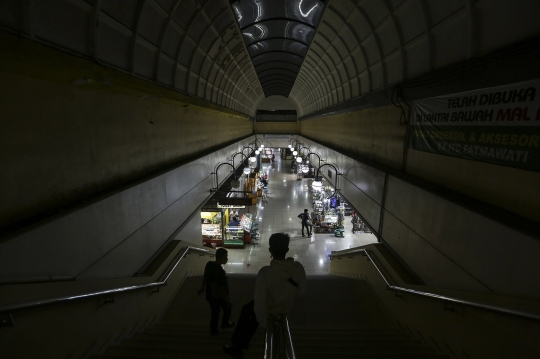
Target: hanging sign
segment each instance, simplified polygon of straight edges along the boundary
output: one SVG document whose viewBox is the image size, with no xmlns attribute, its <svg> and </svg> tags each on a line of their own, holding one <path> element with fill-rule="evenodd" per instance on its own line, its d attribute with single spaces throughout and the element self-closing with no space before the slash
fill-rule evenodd
<svg viewBox="0 0 540 359">
<path fill-rule="evenodd" d="M 511 166 L 533 171 L 540 171 L 540 80 L 519 83 L 420 100 L 414 102 L 411 116 L 408 147 L 417 150 L 507 166 Z"/>
<path fill-rule="evenodd" d="M 245 205 L 223 205 L 218 203 L 217 207 L 220 208 L 245 208 Z"/>
<path fill-rule="evenodd" d="M 224 198 L 220 198 L 219 201 L 218 206 L 221 205 L 221 206 L 225 205 L 240 206 L 251 206 L 252 204 L 252 199 L 248 197 L 228 197 Z"/>
</svg>

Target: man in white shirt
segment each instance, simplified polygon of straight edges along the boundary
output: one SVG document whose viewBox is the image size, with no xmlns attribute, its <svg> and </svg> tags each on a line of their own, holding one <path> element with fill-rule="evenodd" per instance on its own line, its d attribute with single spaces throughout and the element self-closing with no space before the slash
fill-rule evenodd
<svg viewBox="0 0 540 359">
<path fill-rule="evenodd" d="M 226 344 L 223 348 L 226 353 L 237 359 L 241 359 L 243 355 L 243 349 L 247 349 L 249 343 L 259 324 L 266 328 L 266 322 L 269 315 L 275 316 L 289 313 L 293 307 L 295 298 L 305 292 L 305 283 L 306 275 L 303 266 L 292 258 L 285 258 L 290 240 L 288 235 L 283 233 L 275 233 L 269 238 L 270 246 L 269 250 L 273 259 L 269 265 L 260 269 L 257 276 L 254 299 L 243 307 L 235 330 L 232 337 L 230 346 Z"/>
</svg>

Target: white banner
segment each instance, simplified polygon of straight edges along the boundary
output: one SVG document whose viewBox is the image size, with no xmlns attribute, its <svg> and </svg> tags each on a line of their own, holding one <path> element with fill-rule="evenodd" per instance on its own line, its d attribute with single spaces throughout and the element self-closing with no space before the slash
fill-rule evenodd
<svg viewBox="0 0 540 359">
<path fill-rule="evenodd" d="M 540 80 L 519 83 L 425 99 L 414 102 L 411 117 L 408 145 L 412 149 L 480 161 L 521 168 L 540 172 Z"/>
</svg>

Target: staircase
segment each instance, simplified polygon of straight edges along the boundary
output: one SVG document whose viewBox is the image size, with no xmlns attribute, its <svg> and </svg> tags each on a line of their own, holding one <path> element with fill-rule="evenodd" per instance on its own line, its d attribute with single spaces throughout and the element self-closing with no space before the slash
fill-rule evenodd
<svg viewBox="0 0 540 359">
<path fill-rule="evenodd" d="M 418 341 L 410 338 L 393 330 L 334 330 L 312 329 L 302 328 L 304 329 L 291 329 L 296 354 L 298 358 L 325 359 L 337 358 L 342 359 L 396 359 L 439 359 L 448 357 L 438 353 L 432 348 L 424 346 Z"/>
<path fill-rule="evenodd" d="M 289 319 L 295 352 L 299 359 L 338 359 L 359 358 L 365 359 L 376 358 L 425 359 L 448 358 L 433 349 L 393 328 L 367 283 L 362 281 L 330 276 L 308 276 L 307 294 L 298 299 Z M 200 276 L 187 279 L 161 322 L 146 331 L 109 348 L 101 355 L 95 355 L 90 358 L 188 358 L 192 359 L 205 358 L 230 358 L 222 350 L 222 345 L 229 342 L 234 328 L 221 330 L 218 336 L 210 336 L 208 324 L 210 315 L 208 306 L 204 298 L 196 296 L 196 292 L 201 282 Z M 236 321 L 242 305 L 252 298 L 255 281 L 255 275 L 230 275 L 231 300 L 235 303 L 231 320 Z M 263 357 L 264 337 L 264 329 L 259 329 L 252 341 L 249 349 L 244 352 L 244 359 L 259 359 Z"/>
<path fill-rule="evenodd" d="M 152 328 L 148 329 L 143 333 L 135 335 L 132 339 L 124 339 L 119 345 L 108 348 L 103 355 L 96 356 L 92 356 L 91 359 L 104 358 L 151 358 L 155 359 L 174 358 L 191 358 L 195 359 L 228 358 L 222 349 L 222 345 L 228 342 L 232 333 L 233 329 L 222 330 L 218 336 L 210 336 L 207 326 L 197 326 L 166 324 L 158 324 Z M 249 349 L 245 351 L 244 358 L 249 359 L 261 359 L 264 342 L 264 330 L 259 330 L 254 337 L 252 341 Z"/>
</svg>

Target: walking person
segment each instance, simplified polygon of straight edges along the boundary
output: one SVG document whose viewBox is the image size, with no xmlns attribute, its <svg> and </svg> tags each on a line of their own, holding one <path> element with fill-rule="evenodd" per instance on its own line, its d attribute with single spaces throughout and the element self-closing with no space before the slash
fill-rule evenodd
<svg viewBox="0 0 540 359">
<path fill-rule="evenodd" d="M 308 213 L 308 209 L 304 209 L 304 212 L 298 215 L 297 217 L 301 219 L 302 227 L 302 237 L 304 237 L 304 228 L 306 228 L 306 229 L 308 236 L 311 236 L 312 235 L 311 230 L 309 225 L 310 221 L 309 223 L 310 218 Z"/>
<path fill-rule="evenodd" d="M 229 298 L 229 293 L 228 280 L 225 271 L 222 266 L 228 262 L 228 254 L 227 250 L 223 248 L 219 248 L 216 252 L 215 257 L 215 261 L 210 261 L 206 264 L 202 283 L 201 287 L 197 293 L 199 295 L 206 292 L 206 299 L 209 303 L 211 309 L 210 334 L 214 336 L 218 334 L 218 326 L 220 310 L 223 309 L 223 314 L 221 328 L 229 328 L 234 326 L 234 322 L 230 322 L 232 304 Z"/>
<path fill-rule="evenodd" d="M 254 300 L 243 306 L 238 322 L 231 339 L 231 344 L 224 345 L 223 349 L 229 355 L 237 359 L 241 359 L 243 355 L 243 350 L 248 348 L 251 339 L 259 325 L 266 327 L 266 323 L 269 316 L 286 315 L 291 311 L 296 297 L 304 293 L 306 275 L 303 266 L 292 258 L 285 258 L 287 252 L 290 239 L 288 235 L 283 233 L 273 233 L 269 240 L 269 249 L 272 259 L 271 264 L 260 269 L 257 276 L 254 296 Z"/>
</svg>

